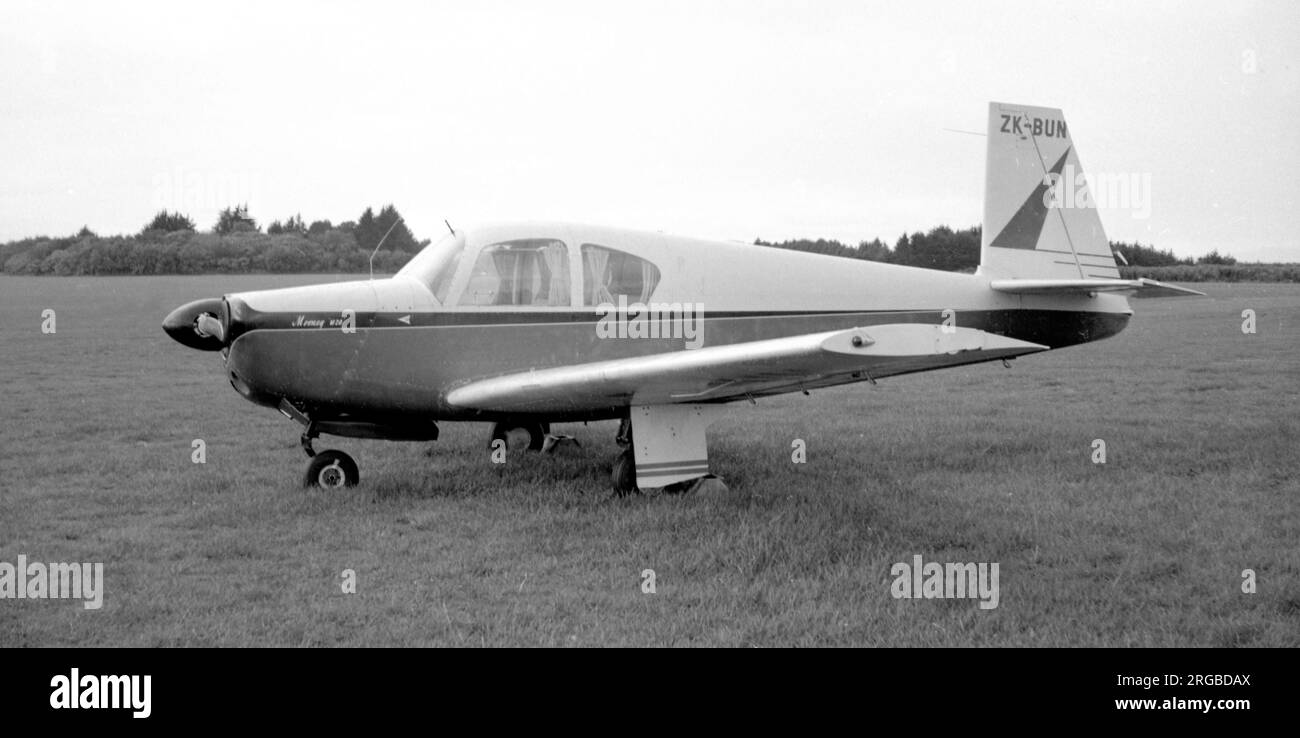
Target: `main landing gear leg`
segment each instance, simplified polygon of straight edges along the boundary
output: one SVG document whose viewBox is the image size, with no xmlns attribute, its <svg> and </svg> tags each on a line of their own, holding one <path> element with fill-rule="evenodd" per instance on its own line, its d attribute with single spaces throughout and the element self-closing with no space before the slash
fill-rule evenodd
<svg viewBox="0 0 1300 738">
<path fill-rule="evenodd" d="M 632 426 L 630 418 L 622 418 L 616 437 L 616 443 L 622 448 L 614 463 L 611 473 L 611 480 L 615 496 L 621 497 L 640 492 L 636 482 L 636 474 L 635 453 L 632 441 Z"/>
</svg>

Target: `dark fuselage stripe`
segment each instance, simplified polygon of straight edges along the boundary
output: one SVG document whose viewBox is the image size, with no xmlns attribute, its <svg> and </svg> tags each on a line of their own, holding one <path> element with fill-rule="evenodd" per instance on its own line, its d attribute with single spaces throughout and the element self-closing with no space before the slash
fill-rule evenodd
<svg viewBox="0 0 1300 738">
<path fill-rule="evenodd" d="M 398 327 L 467 327 L 548 324 L 595 323 L 612 315 L 592 309 L 560 311 L 535 311 L 525 310 L 476 311 L 374 312 L 356 313 L 355 328 Z M 339 321 L 339 312 L 262 312 L 249 310 L 246 315 L 234 317 L 244 332 L 265 329 L 340 330 L 338 324 L 330 325 L 329 321 Z M 668 320 L 699 317 L 708 320 L 832 316 L 859 314 L 883 315 L 888 314 L 910 315 L 920 313 L 940 313 L 939 309 L 914 310 L 742 311 L 657 312 L 660 320 Z M 637 311 L 627 311 L 626 317 L 640 317 Z M 613 317 L 621 317 L 620 313 L 612 313 Z"/>
</svg>

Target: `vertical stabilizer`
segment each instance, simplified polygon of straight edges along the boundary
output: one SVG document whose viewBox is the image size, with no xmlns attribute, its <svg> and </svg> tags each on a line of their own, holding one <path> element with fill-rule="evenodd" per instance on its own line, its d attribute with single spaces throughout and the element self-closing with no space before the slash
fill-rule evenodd
<svg viewBox="0 0 1300 738">
<path fill-rule="evenodd" d="M 989 110 L 985 193 L 980 274 L 997 279 L 1074 279 L 1119 278 L 1119 271 L 1084 177 L 1078 154 L 1061 110 L 1000 103 L 991 103 Z"/>
</svg>

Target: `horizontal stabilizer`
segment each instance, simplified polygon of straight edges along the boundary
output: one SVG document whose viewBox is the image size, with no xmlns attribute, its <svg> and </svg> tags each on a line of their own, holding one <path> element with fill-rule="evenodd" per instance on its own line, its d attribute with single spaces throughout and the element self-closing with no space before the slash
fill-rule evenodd
<svg viewBox="0 0 1300 738">
<path fill-rule="evenodd" d="M 1131 297 L 1146 298 L 1192 296 L 1204 296 L 1205 293 L 1144 278 L 1138 279 L 1011 279 L 993 280 L 990 284 L 992 289 L 1002 292 L 1014 294 L 1058 295 L 1112 292 L 1128 293 Z"/>
</svg>

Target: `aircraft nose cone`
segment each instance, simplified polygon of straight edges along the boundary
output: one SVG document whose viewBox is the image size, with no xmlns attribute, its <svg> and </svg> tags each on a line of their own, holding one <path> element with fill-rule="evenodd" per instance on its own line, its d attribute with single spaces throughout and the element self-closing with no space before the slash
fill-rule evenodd
<svg viewBox="0 0 1300 738">
<path fill-rule="evenodd" d="M 173 310 L 163 321 L 163 329 L 172 338 L 182 344 L 199 350 L 218 351 L 226 345 L 226 313 L 225 302 L 221 297 L 190 302 Z"/>
</svg>

